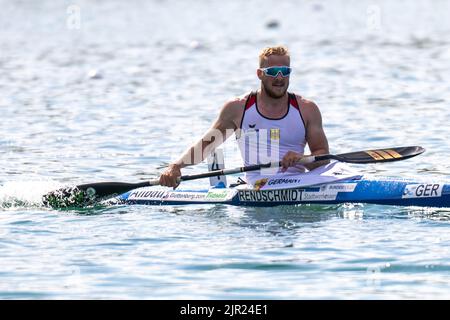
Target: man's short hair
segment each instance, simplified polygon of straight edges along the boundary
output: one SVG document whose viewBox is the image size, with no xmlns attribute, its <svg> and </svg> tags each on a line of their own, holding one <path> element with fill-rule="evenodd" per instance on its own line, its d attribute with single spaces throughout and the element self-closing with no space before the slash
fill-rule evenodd
<svg viewBox="0 0 450 320">
<path fill-rule="evenodd" d="M 264 63 L 270 55 L 285 55 L 290 56 L 290 54 L 287 47 L 285 46 L 274 46 L 272 47 L 267 47 L 261 50 L 260 54 L 259 55 L 259 66 L 262 67 L 264 66 Z"/>
</svg>

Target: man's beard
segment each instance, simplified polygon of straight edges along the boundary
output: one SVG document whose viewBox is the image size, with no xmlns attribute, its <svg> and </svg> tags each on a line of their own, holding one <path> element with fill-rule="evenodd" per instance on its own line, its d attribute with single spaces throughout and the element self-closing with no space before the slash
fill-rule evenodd
<svg viewBox="0 0 450 320">
<path fill-rule="evenodd" d="M 272 90 L 267 86 L 263 83 L 262 84 L 263 86 L 265 91 L 268 96 L 274 99 L 278 99 L 283 98 L 287 91 L 287 85 L 286 88 L 281 92 L 283 93 L 277 93 Z"/>
</svg>

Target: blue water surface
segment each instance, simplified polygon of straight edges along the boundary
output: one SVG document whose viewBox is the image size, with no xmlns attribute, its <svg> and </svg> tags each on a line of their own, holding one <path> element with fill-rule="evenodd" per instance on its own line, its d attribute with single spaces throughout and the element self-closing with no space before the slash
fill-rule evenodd
<svg viewBox="0 0 450 320">
<path fill-rule="evenodd" d="M 42 207 L 40 195 L 59 186 L 100 181 L 138 181 L 154 178 L 211 125 L 225 101 L 259 87 L 256 70 L 261 47 L 282 43 L 290 47 L 292 68 L 290 90 L 318 103 L 332 153 L 380 147 L 422 145 L 428 152 L 410 160 L 386 164 L 352 166 L 364 174 L 383 175 L 449 181 L 450 91 L 450 3 L 446 1 L 282 1 L 174 1 L 32 1 L 0 1 L 0 250 L 0 299 L 446 299 L 450 298 L 450 210 L 368 205 L 307 206 L 267 208 L 247 208 L 212 205 L 172 207 L 144 206 L 119 206 L 57 211 Z M 242 164 L 232 138 L 224 147 L 227 168 Z M 205 163 L 183 171 L 188 174 L 207 170 Z M 208 180 L 186 185 L 207 186 Z"/>
</svg>

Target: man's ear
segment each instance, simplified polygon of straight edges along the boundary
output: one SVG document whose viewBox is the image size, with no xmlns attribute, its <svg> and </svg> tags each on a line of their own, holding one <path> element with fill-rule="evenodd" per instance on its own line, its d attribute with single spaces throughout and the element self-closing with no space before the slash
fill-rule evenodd
<svg viewBox="0 0 450 320">
<path fill-rule="evenodd" d="M 260 80 L 262 80 L 263 75 L 263 71 L 262 70 L 258 68 L 257 71 L 257 75 Z"/>
</svg>

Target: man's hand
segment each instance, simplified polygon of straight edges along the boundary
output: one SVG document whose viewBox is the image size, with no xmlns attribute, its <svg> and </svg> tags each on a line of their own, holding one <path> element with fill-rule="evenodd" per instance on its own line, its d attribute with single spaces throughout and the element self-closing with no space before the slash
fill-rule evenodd
<svg viewBox="0 0 450 320">
<path fill-rule="evenodd" d="M 305 155 L 297 153 L 292 151 L 288 151 L 285 155 L 281 161 L 281 172 L 285 172 L 288 168 L 289 167 L 295 167 L 302 158 L 309 157 L 309 155 Z M 321 160 L 323 161 L 318 161 L 313 163 L 301 164 L 304 167 L 310 171 L 316 168 L 327 164 L 331 162 L 328 160 Z"/>
<path fill-rule="evenodd" d="M 176 164 L 171 164 L 161 175 L 159 181 L 161 186 L 173 187 L 175 189 L 179 184 L 178 178 L 181 176 L 180 166 Z"/>
<path fill-rule="evenodd" d="M 281 161 L 281 171 L 284 172 L 290 167 L 297 165 L 297 163 L 300 159 L 304 157 L 302 154 L 291 151 L 288 151 L 285 155 Z"/>
</svg>

